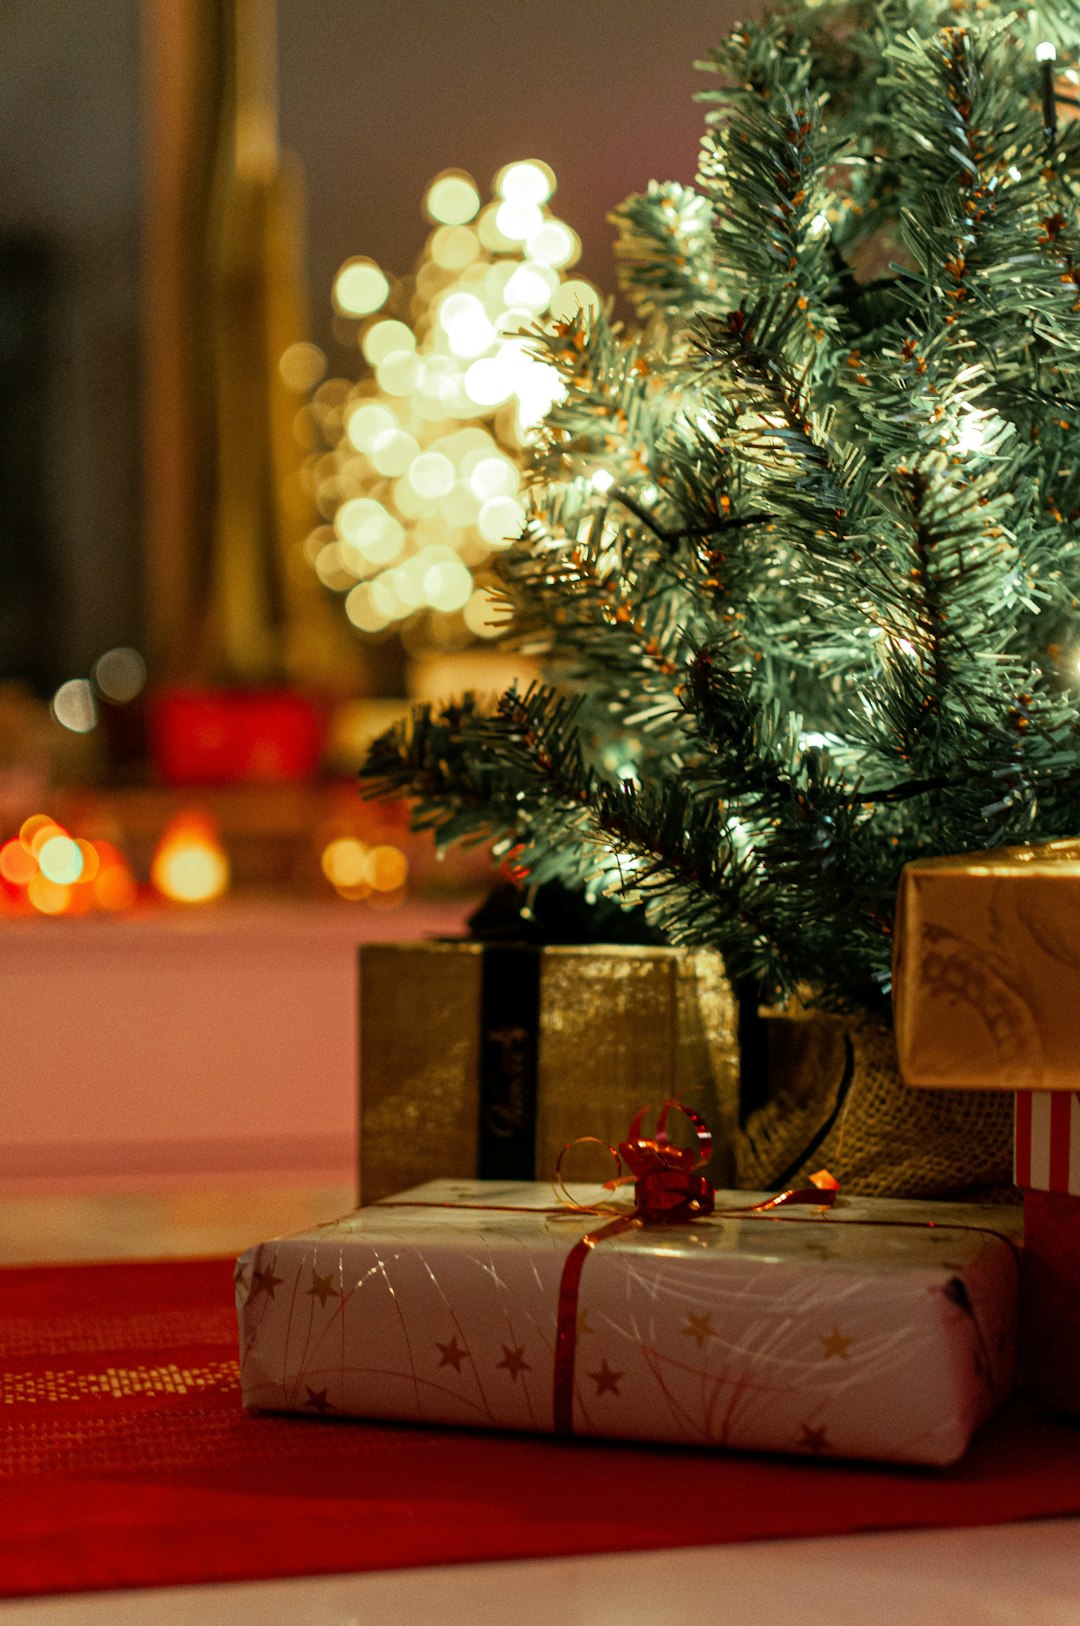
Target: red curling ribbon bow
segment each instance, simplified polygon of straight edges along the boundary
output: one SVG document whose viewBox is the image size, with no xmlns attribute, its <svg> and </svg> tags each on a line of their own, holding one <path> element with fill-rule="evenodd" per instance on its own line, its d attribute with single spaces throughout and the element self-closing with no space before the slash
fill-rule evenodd
<svg viewBox="0 0 1080 1626">
<path fill-rule="evenodd" d="M 592 1136 L 565 1145 L 557 1162 L 554 1183 L 561 1202 L 578 1212 L 611 1215 L 607 1223 L 579 1239 L 566 1258 L 559 1286 L 553 1384 L 553 1419 L 555 1432 L 566 1436 L 573 1433 L 574 1374 L 577 1345 L 580 1281 L 587 1257 L 599 1243 L 629 1229 L 658 1224 L 688 1224 L 715 1212 L 715 1186 L 699 1171 L 712 1154 L 713 1138 L 709 1127 L 698 1114 L 672 1099 L 662 1105 L 653 1137 L 641 1134 L 650 1106 L 645 1106 L 636 1114 L 618 1150 Z M 562 1176 L 562 1162 L 571 1147 L 582 1144 L 603 1145 L 615 1161 L 617 1173 L 604 1187 L 610 1191 L 633 1182 L 635 1203 L 631 1210 L 615 1204 L 583 1205 L 572 1199 Z M 787 1190 L 761 1203 L 722 1210 L 722 1216 L 754 1214 L 798 1204 L 831 1207 L 839 1191 L 839 1183 L 824 1170 L 810 1177 L 810 1187 Z M 684 1114 L 694 1130 L 696 1146 L 684 1149 L 671 1141 L 666 1128 L 671 1110 Z"/>
</svg>

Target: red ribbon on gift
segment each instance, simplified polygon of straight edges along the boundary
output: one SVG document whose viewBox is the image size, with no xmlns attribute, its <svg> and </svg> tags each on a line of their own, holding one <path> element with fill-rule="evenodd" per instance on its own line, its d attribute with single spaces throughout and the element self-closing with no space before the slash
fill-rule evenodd
<svg viewBox="0 0 1080 1626">
<path fill-rule="evenodd" d="M 565 1145 L 556 1166 L 555 1183 L 561 1202 L 578 1212 L 613 1215 L 605 1225 L 579 1239 L 570 1250 L 561 1275 L 558 1298 L 553 1383 L 554 1432 L 565 1435 L 573 1433 L 573 1407 L 580 1282 L 586 1260 L 597 1245 L 629 1229 L 661 1224 L 689 1224 L 715 1212 L 715 1186 L 699 1171 L 712 1154 L 713 1136 L 701 1116 L 673 1099 L 660 1107 L 655 1135 L 646 1137 L 641 1131 L 651 1107 L 645 1106 L 636 1114 L 619 1149 L 590 1136 Z M 584 1205 L 574 1201 L 562 1177 L 562 1163 L 572 1147 L 589 1143 L 605 1147 L 615 1161 L 617 1173 L 604 1187 L 610 1190 L 633 1183 L 635 1205 L 629 1210 L 612 1205 Z M 813 1204 L 821 1209 L 833 1206 L 840 1184 L 824 1170 L 812 1176 L 810 1187 L 787 1190 L 763 1202 L 724 1210 L 723 1215 L 763 1213 L 782 1206 Z M 671 1140 L 666 1127 L 672 1110 L 682 1114 L 695 1130 L 696 1146 L 683 1148 Z"/>
</svg>

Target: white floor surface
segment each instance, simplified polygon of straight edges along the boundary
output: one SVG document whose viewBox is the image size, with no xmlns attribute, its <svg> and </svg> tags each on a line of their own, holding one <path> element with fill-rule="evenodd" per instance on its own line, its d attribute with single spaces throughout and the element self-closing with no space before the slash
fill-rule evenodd
<svg viewBox="0 0 1080 1626">
<path fill-rule="evenodd" d="M 262 1583 L 60 1597 L 0 1603 L 0 1626 L 429 1626 L 699 1626 L 1014 1626 L 1080 1626 L 1080 1520 L 1055 1520 L 968 1530 L 906 1532 L 571 1559 L 457 1567 Z"/>
</svg>

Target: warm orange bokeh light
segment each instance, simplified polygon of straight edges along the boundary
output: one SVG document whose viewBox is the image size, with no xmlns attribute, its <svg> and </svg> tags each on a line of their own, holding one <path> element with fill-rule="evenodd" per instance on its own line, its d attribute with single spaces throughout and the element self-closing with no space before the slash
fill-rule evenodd
<svg viewBox="0 0 1080 1626">
<path fill-rule="evenodd" d="M 24 821 L 19 832 L 19 839 L 27 852 L 35 856 L 34 843 L 44 832 L 53 833 L 60 833 L 59 828 L 51 818 L 47 815 L 39 813 L 31 816 Z"/>
<path fill-rule="evenodd" d="M 40 865 L 42 851 L 46 844 L 57 839 L 68 840 L 68 832 L 61 826 L 54 821 L 49 820 L 37 827 L 29 843 L 29 850 Z"/>
<path fill-rule="evenodd" d="M 138 890 L 124 856 L 110 843 L 73 837 L 51 817 L 39 812 L 24 821 L 17 836 L 0 846 L 0 881 L 24 891 L 12 900 L 16 909 L 28 906 L 46 915 L 84 915 L 99 909 L 115 912 L 128 909 L 136 902 Z"/>
<path fill-rule="evenodd" d="M 40 841 L 35 855 L 42 874 L 55 883 L 63 885 L 72 885 L 81 879 L 84 866 L 84 858 L 79 845 L 68 836 L 57 833 L 43 833 L 46 837 Z"/>
<path fill-rule="evenodd" d="M 372 888 L 380 892 L 395 892 L 404 885 L 408 874 L 408 861 L 401 849 L 391 845 L 381 845 L 372 849 L 368 856 L 366 879 Z"/>
<path fill-rule="evenodd" d="M 19 839 L 11 839 L 0 850 L 0 876 L 14 886 L 26 886 L 37 872 L 37 863 Z"/>
<path fill-rule="evenodd" d="M 176 902 L 191 903 L 209 902 L 223 894 L 228 888 L 230 876 L 228 858 L 218 839 L 213 821 L 199 814 L 181 814 L 168 823 L 152 860 L 151 879 L 154 887 L 164 896 Z"/>
<path fill-rule="evenodd" d="M 46 915 L 59 915 L 66 912 L 70 901 L 71 889 L 68 885 L 55 882 L 39 872 L 34 875 L 30 881 L 27 890 L 28 899 L 35 909 Z"/>
<path fill-rule="evenodd" d="M 76 844 L 82 856 L 83 866 L 79 878 L 80 884 L 91 883 L 98 873 L 101 861 L 97 847 L 92 843 L 83 839 L 77 839 Z"/>
<path fill-rule="evenodd" d="M 121 912 L 131 907 L 136 900 L 137 888 L 124 862 L 103 864 L 93 882 L 93 895 L 98 906 L 108 912 Z"/>
<path fill-rule="evenodd" d="M 408 873 L 408 859 L 401 849 L 391 844 L 381 844 L 370 848 L 355 836 L 336 836 L 323 848 L 320 859 L 322 871 L 340 897 L 352 901 L 362 901 L 373 893 L 386 894 L 397 892 L 404 886 Z"/>
<path fill-rule="evenodd" d="M 368 852 L 364 844 L 353 837 L 341 837 L 330 842 L 322 853 L 321 864 L 323 872 L 334 887 L 339 890 L 359 887 L 367 881 Z"/>
</svg>

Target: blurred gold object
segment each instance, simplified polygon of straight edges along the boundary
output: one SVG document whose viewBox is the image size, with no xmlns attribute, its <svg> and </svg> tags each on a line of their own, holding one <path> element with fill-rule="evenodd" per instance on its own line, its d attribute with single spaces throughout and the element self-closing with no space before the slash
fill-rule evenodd
<svg viewBox="0 0 1080 1626">
<path fill-rule="evenodd" d="M 536 1096 L 533 1165 L 538 1180 L 552 1175 L 562 1146 L 580 1136 L 593 1136 L 617 1146 L 638 1108 L 675 1096 L 707 1118 L 717 1144 L 710 1177 L 728 1184 L 738 1109 L 738 1008 L 718 954 L 664 948 L 555 946 L 536 952 L 539 987 L 538 1019 L 534 1042 Z M 506 954 L 503 945 L 462 941 L 364 945 L 360 951 L 361 1201 L 370 1202 L 434 1177 L 475 1177 L 481 1157 L 483 1047 L 493 1041 L 519 1055 L 526 1042 L 510 1016 L 500 1027 L 484 997 L 485 957 Z M 585 1170 L 569 1169 L 569 1178 L 608 1178 L 612 1171 L 606 1156 Z"/>
<path fill-rule="evenodd" d="M 298 164 L 278 150 L 275 0 L 230 0 L 219 7 L 188 0 L 167 7 L 143 0 L 147 170 L 146 223 L 146 533 L 153 664 L 158 676 L 220 682 L 294 682 L 348 690 L 356 670 L 356 650 L 301 560 L 314 512 L 297 498 L 302 451 L 292 434 L 296 400 L 278 363 L 305 345 L 305 297 L 302 267 L 302 190 Z"/>
<path fill-rule="evenodd" d="M 908 1085 L 950 1090 L 1075 1090 L 1080 1087 L 1080 1059 L 1076 1039 L 1076 1016 L 1080 986 L 1080 841 L 1058 841 L 913 862 L 904 869 L 900 887 L 894 958 L 894 997 L 896 1036 L 901 1070 Z"/>
</svg>

